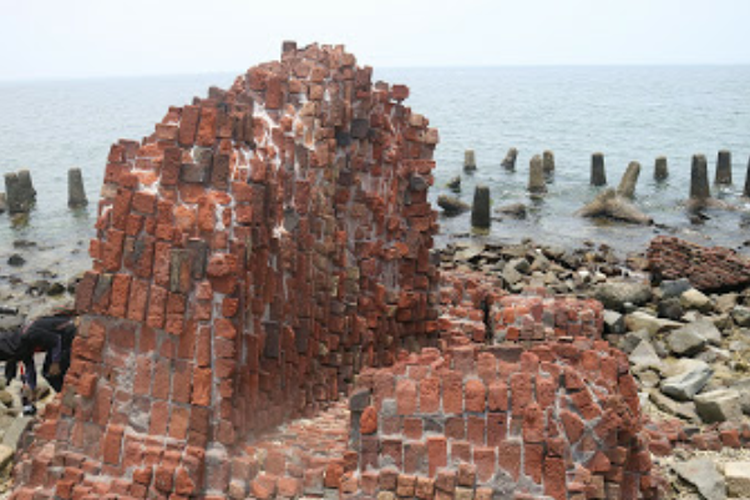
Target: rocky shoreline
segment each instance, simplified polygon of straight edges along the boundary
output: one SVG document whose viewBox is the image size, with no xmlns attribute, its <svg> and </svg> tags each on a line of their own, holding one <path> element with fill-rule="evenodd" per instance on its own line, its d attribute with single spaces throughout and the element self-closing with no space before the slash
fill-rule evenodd
<svg viewBox="0 0 750 500">
<path fill-rule="evenodd" d="M 529 239 L 518 244 L 489 245 L 466 242 L 452 243 L 440 252 L 441 268 L 447 270 L 468 270 L 489 275 L 508 293 L 521 294 L 545 289 L 551 295 L 560 294 L 596 299 L 604 305 L 604 339 L 627 354 L 638 385 L 642 409 L 657 444 L 651 446 L 655 464 L 669 481 L 671 497 L 676 498 L 747 498 L 750 494 L 750 454 L 747 449 L 726 445 L 728 429 L 750 435 L 750 287 L 739 284 L 724 292 L 704 293 L 684 278 L 657 281 L 650 270 L 648 251 L 620 256 L 609 246 L 592 244 L 573 250 L 539 244 Z M 669 425 L 679 427 L 682 432 L 694 435 L 716 434 L 721 443 L 700 442 L 688 445 L 658 441 L 662 429 Z"/>
</svg>

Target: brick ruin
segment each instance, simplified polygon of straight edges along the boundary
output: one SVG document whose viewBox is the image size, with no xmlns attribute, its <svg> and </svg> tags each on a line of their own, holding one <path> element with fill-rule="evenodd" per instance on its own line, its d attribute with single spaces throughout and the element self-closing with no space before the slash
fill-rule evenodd
<svg viewBox="0 0 750 500">
<path fill-rule="evenodd" d="M 438 135 L 426 118 L 403 106 L 409 88 L 371 81 L 372 68 L 362 67 L 342 47 L 284 44 L 281 61 L 258 65 L 236 79 L 229 91 L 211 88 L 207 98 L 173 109 L 142 142 L 120 141 L 110 149 L 91 254 L 94 264 L 78 287 L 76 305 L 83 317 L 63 392 L 46 409 L 32 445 L 16 465 L 14 499 L 189 498 L 213 499 L 327 497 L 392 499 L 396 497 L 439 498 L 652 498 L 658 495 L 658 481 L 651 473 L 650 443 L 666 435 L 645 428 L 627 357 L 601 340 L 602 306 L 596 301 L 546 296 L 542 289 L 524 296 L 506 296 L 488 276 L 462 271 L 438 272 L 431 251 L 437 216 L 427 200 Z"/>
</svg>

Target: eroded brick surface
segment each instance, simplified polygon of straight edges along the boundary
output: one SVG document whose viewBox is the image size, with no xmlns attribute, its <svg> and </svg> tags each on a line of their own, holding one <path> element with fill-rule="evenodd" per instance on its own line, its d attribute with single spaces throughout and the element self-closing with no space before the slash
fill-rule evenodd
<svg viewBox="0 0 750 500">
<path fill-rule="evenodd" d="M 362 366 L 390 366 L 400 348 L 434 345 L 438 336 L 434 295 L 438 275 L 429 255 L 437 216 L 427 201 L 437 135 L 425 119 L 401 103 L 409 95 L 406 87 L 371 82 L 371 67 L 357 67 L 355 59 L 340 46 L 286 47 L 281 60 L 253 67 L 227 90 L 211 88 L 207 98 L 196 98 L 190 106 L 171 107 L 153 134 L 141 141 L 120 141 L 110 149 L 96 224 L 97 236 L 89 245 L 93 264 L 77 294 L 76 307 L 83 316 L 63 394 L 46 414 L 47 439 L 40 438 L 18 470 L 18 481 L 42 495 L 54 494 L 65 499 L 112 493 L 137 497 L 185 496 L 236 493 L 241 487 L 230 466 L 251 439 L 291 419 L 313 415 L 347 391 Z M 250 485 L 258 497 L 302 491 L 293 481 L 276 481 L 289 466 L 278 464 Z M 40 450 L 53 467 L 39 470 Z M 74 468 L 65 461 L 70 454 L 80 458 Z"/>
<path fill-rule="evenodd" d="M 652 241 L 647 252 L 651 273 L 659 279 L 670 279 L 687 278 L 694 287 L 704 291 L 715 291 L 731 289 L 750 285 L 750 263 L 735 252 L 729 249 L 720 247 L 705 247 L 673 237 L 659 236 Z"/>
</svg>

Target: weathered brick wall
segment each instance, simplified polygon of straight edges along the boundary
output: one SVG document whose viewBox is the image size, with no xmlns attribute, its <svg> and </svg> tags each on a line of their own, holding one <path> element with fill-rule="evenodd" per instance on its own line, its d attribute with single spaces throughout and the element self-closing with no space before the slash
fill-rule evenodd
<svg viewBox="0 0 750 500">
<path fill-rule="evenodd" d="M 231 450 L 248 437 L 296 416 L 313 414 L 323 402 L 338 398 L 362 366 L 389 366 L 401 345 L 434 345 L 437 327 L 434 291 L 437 273 L 429 255 L 437 218 L 427 199 L 437 135 L 425 118 L 401 104 L 410 92 L 405 86 L 371 82 L 372 69 L 359 67 L 343 47 L 311 46 L 300 50 L 286 43 L 281 60 L 252 68 L 227 91 L 211 88 L 208 97 L 183 107 L 172 107 L 152 135 L 140 142 L 123 140 L 112 146 L 107 163 L 95 239 L 90 245 L 93 267 L 79 286 L 76 308 L 84 315 L 62 397 L 50 408 L 31 457 L 17 468 L 19 498 L 40 486 L 37 495 L 82 498 L 114 492 L 135 497 L 221 493 L 227 490 Z"/>
<path fill-rule="evenodd" d="M 475 344 L 446 350 L 445 356 L 433 348 L 408 356 L 391 368 L 362 371 L 359 391 L 352 396 L 353 448 L 359 452 L 359 487 L 367 494 L 385 490 L 401 496 L 414 496 L 417 488 L 421 488 L 420 498 L 466 498 L 525 492 L 534 496 L 548 495 L 553 498 L 623 498 L 652 497 L 656 492 L 650 473 L 651 459 L 642 427 L 635 381 L 629 372 L 627 357 L 604 342 L 579 337 L 573 342 L 552 342 L 523 351 L 499 348 L 484 350 Z M 470 470 L 470 481 L 456 479 Z"/>
</svg>

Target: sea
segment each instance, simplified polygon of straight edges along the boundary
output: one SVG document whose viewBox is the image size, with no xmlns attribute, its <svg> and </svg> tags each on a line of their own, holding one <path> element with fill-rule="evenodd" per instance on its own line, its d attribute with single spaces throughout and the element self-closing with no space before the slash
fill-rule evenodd
<svg viewBox="0 0 750 500">
<path fill-rule="evenodd" d="M 671 234 L 704 244 L 728 246 L 744 253 L 750 244 L 750 204 L 741 197 L 750 159 L 750 66 L 562 66 L 558 67 L 405 68 L 375 69 L 374 79 L 409 85 L 411 92 L 405 103 L 439 129 L 440 141 L 435 154 L 437 165 L 430 199 L 434 202 L 439 194 L 453 194 L 445 185 L 454 175 L 462 178 L 460 198 L 470 204 L 477 184 L 490 187 L 494 218 L 489 232 L 472 232 L 469 213 L 451 219 L 441 215 L 437 247 L 460 241 L 511 243 L 530 237 L 537 242 L 573 248 L 585 243 L 606 244 L 622 253 L 642 251 L 654 235 Z M 138 139 L 151 133 L 170 105 L 189 104 L 194 96 L 206 96 L 209 86 L 229 87 L 235 73 L 140 77 L 0 82 L 0 173 L 29 169 L 38 194 L 36 207 L 25 219 L 0 214 L 0 281 L 46 277 L 65 281 L 90 266 L 86 248 L 94 233 L 97 202 L 109 146 L 119 138 Z M 630 161 L 642 164 L 634 203 L 656 222 L 650 227 L 583 219 L 575 214 L 601 190 L 589 186 L 591 154 L 603 152 L 609 185 L 615 187 Z M 718 152 L 724 148 L 732 153 L 733 185 L 712 188 L 713 194 L 733 207 L 729 210 L 712 209 L 696 217 L 686 210 L 692 154 L 701 153 L 708 157 L 709 176 L 712 180 Z M 530 158 L 547 150 L 554 151 L 556 168 L 543 198 L 531 198 L 526 190 Z M 90 204 L 86 209 L 70 210 L 67 206 L 67 170 L 72 167 L 81 167 Z M 500 215 L 493 209 L 520 202 L 528 207 L 526 219 L 518 220 Z M 668 158 L 669 178 L 661 183 L 654 180 L 654 159 L 662 154 Z M 511 146 L 519 150 L 515 173 L 506 171 L 500 164 Z M 474 149 L 478 168 L 473 174 L 463 172 L 464 151 Z M 12 253 L 22 253 L 28 264 L 17 269 L 6 264 Z"/>
</svg>

